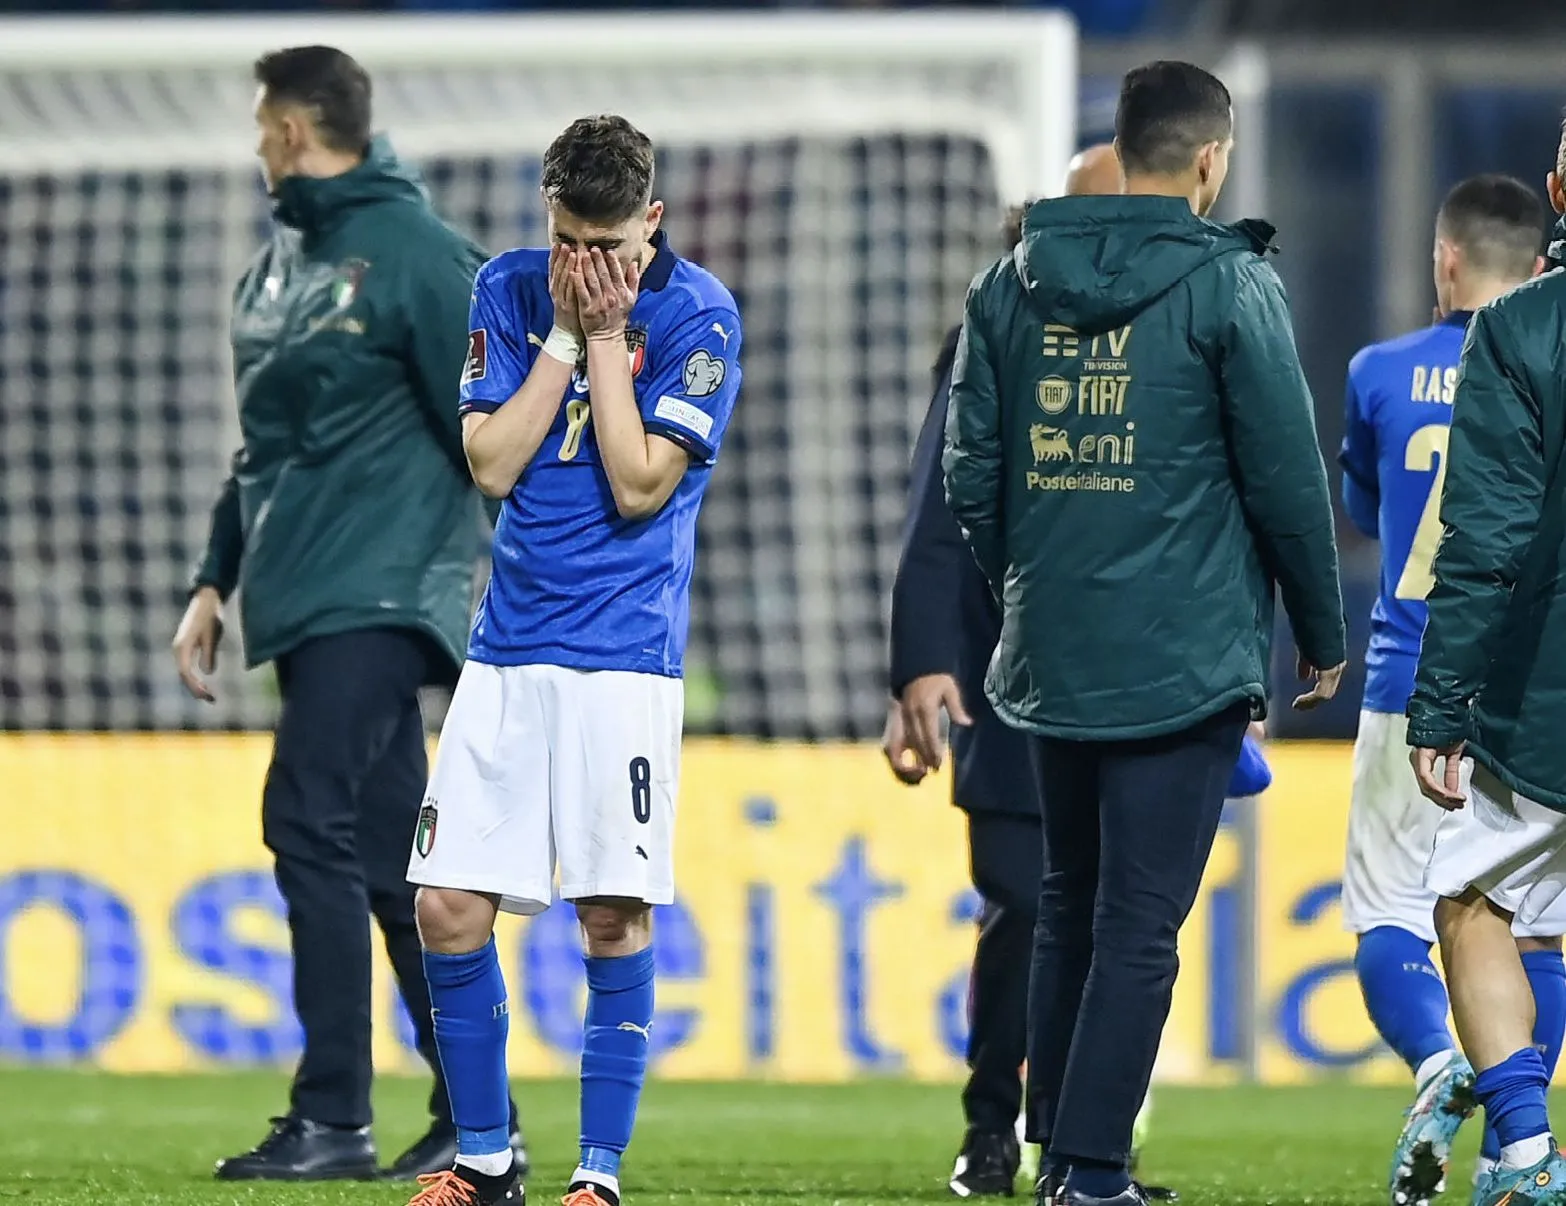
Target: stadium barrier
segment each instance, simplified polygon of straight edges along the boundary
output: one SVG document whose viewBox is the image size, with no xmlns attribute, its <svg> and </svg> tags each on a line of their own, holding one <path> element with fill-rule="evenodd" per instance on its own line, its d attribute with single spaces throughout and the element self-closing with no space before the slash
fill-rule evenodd
<svg viewBox="0 0 1566 1206">
<path fill-rule="evenodd" d="M 670 1077 L 834 1081 L 865 1075 L 957 1078 L 965 1040 L 966 971 L 977 903 L 967 884 L 963 827 L 939 779 L 914 790 L 893 783 L 875 747 L 698 740 L 687 743 L 679 830 L 680 900 L 659 916 L 659 1009 L 652 1035 L 658 1074 Z M 7 832 L 0 844 L 0 1062 L 80 1062 L 120 1071 L 178 1071 L 293 1060 L 299 1048 L 282 911 L 259 835 L 258 798 L 269 746 L 265 735 L 8 735 L 0 736 Z M 1400 1075 L 1365 1021 L 1337 908 L 1350 759 L 1346 744 L 1275 744 L 1276 784 L 1260 802 L 1232 805 L 1198 904 L 1182 939 L 1183 972 L 1161 1062 L 1161 1079 L 1208 1084 L 1254 1076 L 1278 1084 L 1330 1075 L 1379 1080 Z M 513 995 L 510 1064 L 519 1076 L 567 1073 L 578 1051 L 583 984 L 575 925 L 567 909 L 528 922 L 505 918 L 499 939 Z M 408 1025 L 383 964 L 377 971 L 377 1063 L 385 1070 L 415 1070 Z"/>
</svg>

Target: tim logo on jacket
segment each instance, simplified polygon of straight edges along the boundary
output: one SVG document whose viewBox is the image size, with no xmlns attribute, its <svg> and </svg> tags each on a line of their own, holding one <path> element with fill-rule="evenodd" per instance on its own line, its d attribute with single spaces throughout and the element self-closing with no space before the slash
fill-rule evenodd
<svg viewBox="0 0 1566 1206">
<path fill-rule="evenodd" d="M 1135 490 L 1135 478 L 1128 474 L 1102 471 L 1101 467 L 1132 467 L 1135 462 L 1135 422 L 1124 418 L 1133 377 L 1127 357 L 1132 325 L 1088 338 L 1061 324 L 1044 324 L 1041 350 L 1049 373 L 1035 384 L 1035 401 L 1048 421 L 1032 423 L 1027 428 L 1029 449 L 1034 468 L 1024 476 L 1028 490 L 1129 493 Z M 1070 423 L 1066 420 L 1118 419 L 1107 431 L 1098 423 Z"/>
</svg>

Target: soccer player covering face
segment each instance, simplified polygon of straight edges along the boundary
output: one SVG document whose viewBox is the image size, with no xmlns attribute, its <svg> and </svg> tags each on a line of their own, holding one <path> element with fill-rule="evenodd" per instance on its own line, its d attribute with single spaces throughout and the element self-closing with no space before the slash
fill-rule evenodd
<svg viewBox="0 0 1566 1206">
<path fill-rule="evenodd" d="M 576 121 L 547 149 L 542 176 L 551 247 L 509 251 L 485 265 L 476 281 L 462 399 L 465 444 L 474 479 L 487 494 L 504 500 L 494 540 L 492 575 L 473 624 L 467 661 L 446 720 L 411 859 L 441 1060 L 450 1081 L 460 1152 L 453 1170 L 427 1181 L 418 1206 L 472 1206 L 523 1199 L 506 1136 L 507 995 L 491 934 L 498 909 L 532 915 L 552 904 L 554 874 L 583 927 L 588 995 L 581 1065 L 581 1156 L 565 1197 L 568 1206 L 619 1206 L 619 1163 L 631 1137 L 654 1022 L 652 905 L 673 901 L 674 810 L 683 710 L 682 675 L 696 515 L 739 389 L 740 326 L 734 299 L 714 276 L 676 255 L 659 229 L 664 206 L 654 199 L 650 141 L 619 116 Z"/>
<path fill-rule="evenodd" d="M 1439 314 L 1432 327 L 1364 348 L 1349 365 L 1342 464 L 1344 506 L 1360 530 L 1381 541 L 1380 591 L 1372 613 L 1364 700 L 1355 748 L 1354 777 L 1342 898 L 1345 926 L 1358 935 L 1355 968 L 1370 1017 L 1380 1035 L 1414 1072 L 1416 1095 L 1395 1149 L 1389 1185 L 1393 1206 L 1423 1206 L 1441 1187 L 1455 1134 L 1474 1108 L 1474 1071 L 1449 1032 L 1447 989 L 1431 958 L 1437 893 L 1424 884 L 1442 813 L 1423 800 L 1407 766 L 1407 709 L 1424 630 L 1434 557 L 1442 530 L 1439 514 L 1460 356 L 1474 313 L 1541 271 L 1546 210 L 1537 193 L 1519 180 L 1491 175 L 1464 180 L 1449 193 L 1437 217 L 1433 262 Z M 1512 927 L 1537 1008 L 1532 1039 L 1552 1072 L 1566 1024 L 1566 977 L 1558 937 L 1566 928 L 1566 904 L 1559 902 L 1533 919 L 1514 918 Z M 1479 1173 L 1486 1174 L 1499 1158 L 1500 1141 L 1490 1125 L 1483 1142 Z"/>
</svg>

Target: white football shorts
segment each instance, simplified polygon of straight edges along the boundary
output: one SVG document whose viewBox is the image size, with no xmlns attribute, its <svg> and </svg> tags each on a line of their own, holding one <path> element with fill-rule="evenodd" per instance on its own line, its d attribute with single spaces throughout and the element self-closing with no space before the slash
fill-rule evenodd
<svg viewBox="0 0 1566 1206">
<path fill-rule="evenodd" d="M 1552 936 L 1566 932 L 1566 816 L 1519 794 L 1470 759 L 1463 760 L 1461 782 L 1467 801 L 1461 810 L 1442 814 L 1425 880 L 1429 889 L 1441 897 L 1457 897 L 1471 886 L 1514 916 L 1513 932 L 1523 935 Z"/>
<path fill-rule="evenodd" d="M 1353 780 L 1341 905 L 1345 929 L 1359 935 L 1381 926 L 1399 927 L 1433 943 L 1436 938 L 1433 916 L 1438 895 L 1459 895 L 1472 881 L 1465 881 L 1449 892 L 1447 877 L 1427 880 L 1427 869 L 1433 874 L 1438 832 L 1455 817 L 1463 817 L 1477 807 L 1472 801 L 1462 813 L 1448 814 L 1420 795 L 1409 759 L 1406 716 L 1362 710 L 1353 761 Z M 1512 929 L 1520 936 L 1552 936 L 1566 933 L 1566 903 L 1535 916 L 1517 915 Z M 1453 851 L 1446 851 L 1449 865 Z"/>
<path fill-rule="evenodd" d="M 585 671 L 550 665 L 496 666 L 469 661 L 464 665 L 445 720 L 411 856 L 408 878 L 411 883 L 499 895 L 503 910 L 527 915 L 540 912 L 552 904 L 557 867 L 560 898 L 617 897 L 664 905 L 673 901 L 674 821 L 683 718 L 683 683 L 677 678 L 622 671 Z"/>
</svg>

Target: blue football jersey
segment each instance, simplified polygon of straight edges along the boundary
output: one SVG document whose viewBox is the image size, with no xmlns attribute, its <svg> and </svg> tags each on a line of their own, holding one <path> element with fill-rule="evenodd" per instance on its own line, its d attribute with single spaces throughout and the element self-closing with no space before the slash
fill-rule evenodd
<svg viewBox="0 0 1566 1206">
<path fill-rule="evenodd" d="M 683 673 L 697 514 L 740 384 L 740 325 L 734 298 L 712 274 L 673 253 L 660 231 L 628 321 L 627 343 L 637 399 L 646 430 L 680 444 L 691 458 L 689 466 L 667 503 L 651 517 L 625 520 L 618 513 L 600 460 L 591 418 L 589 384 L 579 366 L 548 435 L 502 507 L 493 542 L 492 573 L 471 629 L 468 657 L 494 665 L 551 664 L 586 670 L 622 670 L 678 677 Z M 500 255 L 480 269 L 475 285 L 460 405 L 463 412 L 495 412 L 520 388 L 552 325 L 547 249 L 518 249 Z"/>
<path fill-rule="evenodd" d="M 1344 503 L 1355 525 L 1381 543 L 1380 586 L 1371 617 L 1371 633 L 1366 658 L 1365 709 L 1402 715 L 1411 694 L 1426 617 L 1426 597 L 1432 585 L 1432 563 L 1442 530 L 1438 510 L 1446 466 L 1449 428 L 1460 357 L 1470 312 L 1455 312 L 1435 326 L 1362 349 L 1350 363 L 1347 382 L 1345 435 L 1341 454 Z"/>
</svg>

